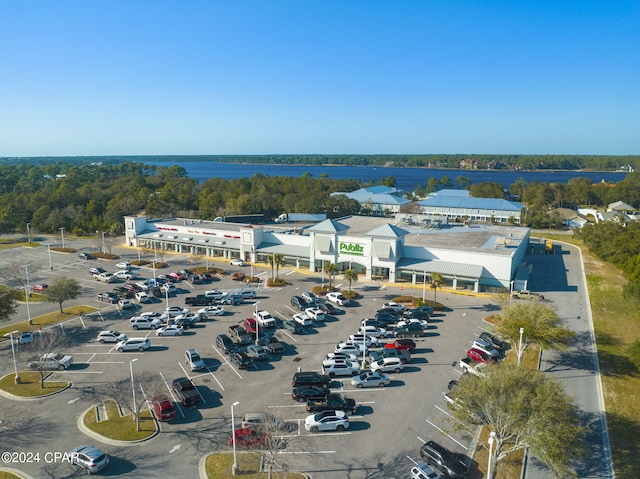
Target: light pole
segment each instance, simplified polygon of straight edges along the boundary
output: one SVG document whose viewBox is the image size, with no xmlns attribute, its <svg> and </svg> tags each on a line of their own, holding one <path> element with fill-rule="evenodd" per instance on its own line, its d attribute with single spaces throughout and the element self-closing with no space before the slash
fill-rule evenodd
<svg viewBox="0 0 640 479">
<path fill-rule="evenodd" d="M 491 431 L 488 439 L 489 445 L 489 453 L 487 471 L 487 479 L 491 479 L 491 468 L 493 460 L 493 444 L 496 437 L 496 433 L 493 431 Z"/>
<path fill-rule="evenodd" d="M 513 279 L 511 282 L 510 280 L 510 287 L 509 300 L 510 305 L 511 303 L 513 298 L 514 284 L 515 283 Z"/>
<path fill-rule="evenodd" d="M 165 290 L 166 300 L 166 309 L 168 312 L 169 308 L 169 289 L 168 286 Z"/>
<path fill-rule="evenodd" d="M 238 471 L 238 468 L 236 454 L 236 448 L 235 425 L 235 420 L 234 409 L 239 404 L 238 400 L 231 405 L 232 430 L 233 455 L 233 459 L 232 474 L 236 475 Z"/>
<path fill-rule="evenodd" d="M 256 327 L 256 338 L 255 343 L 258 344 L 259 344 L 259 332 L 258 313 L 258 304 L 261 302 L 256 302 L 255 305 L 255 312 L 254 316 Z"/>
<path fill-rule="evenodd" d="M 137 412 L 135 388 L 133 369 L 133 363 L 139 359 L 135 358 L 130 360 L 130 371 L 132 387 L 132 395 L 133 403 L 132 402 L 134 418 L 136 416 Z"/>
<path fill-rule="evenodd" d="M 8 336 L 10 338 L 13 358 L 15 373 L 15 384 L 20 384 L 21 381 L 19 376 L 16 359 L 15 351 L 15 347 L 13 338 L 13 334 L 17 334 L 20 332 L 16 330 L 3 335 L 6 337 Z"/>
<path fill-rule="evenodd" d="M 424 270 L 423 273 L 423 290 L 422 301 L 425 302 L 426 300 L 426 270 Z"/>
<path fill-rule="evenodd" d="M 31 239 L 30 227 L 31 225 L 28 221 L 27 225 L 27 229 L 28 243 L 30 246 L 32 242 Z"/>
<path fill-rule="evenodd" d="M 523 352 L 522 347 L 522 342 L 524 330 L 525 329 L 521 327 L 519 331 L 519 338 L 518 357 L 518 366 L 522 365 L 521 364 Z"/>
<path fill-rule="evenodd" d="M 50 266 L 50 270 L 53 270 L 52 259 L 51 255 L 51 251 L 50 246 L 52 245 L 48 243 L 47 245 L 48 251 L 49 262 Z"/>
<path fill-rule="evenodd" d="M 59 229 L 61 232 L 61 240 L 62 248 L 66 247 L 65 246 L 64 239 L 64 227 L 60 227 Z"/>
<path fill-rule="evenodd" d="M 29 277 L 28 266 L 30 265 L 26 264 L 28 265 L 24 265 L 26 273 L 26 281 L 25 294 L 27 310 L 28 318 L 28 324 L 31 325 L 32 321 L 30 311 L 30 302 L 29 304 L 30 288 Z"/>
<path fill-rule="evenodd" d="M 105 237 L 105 233 L 103 230 L 102 235 L 102 250 L 103 254 L 106 254 L 106 248 Z"/>
</svg>

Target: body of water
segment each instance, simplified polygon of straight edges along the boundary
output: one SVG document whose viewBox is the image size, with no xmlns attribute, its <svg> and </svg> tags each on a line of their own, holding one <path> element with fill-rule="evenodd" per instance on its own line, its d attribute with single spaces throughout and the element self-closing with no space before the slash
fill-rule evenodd
<svg viewBox="0 0 640 479">
<path fill-rule="evenodd" d="M 397 188 L 410 192 L 419 186 L 425 186 L 431 176 L 438 180 L 448 176 L 455 186 L 457 176 L 469 177 L 472 184 L 487 182 L 498 182 L 507 187 L 522 177 L 526 182 L 534 181 L 548 183 L 567 183 L 570 179 L 578 177 L 589 178 L 594 184 L 603 181 L 611 183 L 622 181 L 628 173 L 612 172 L 543 171 L 477 170 L 466 170 L 357 166 L 278 165 L 237 164 L 212 162 L 181 162 L 175 163 L 185 169 L 188 176 L 201 182 L 213 176 L 229 180 L 245 177 L 250 177 L 258 173 L 270 176 L 278 176 L 297 177 L 307 173 L 316 178 L 324 174 L 332 178 L 341 180 L 357 178 L 366 183 L 370 181 L 376 183 L 383 178 L 391 176 L 395 178 Z M 170 166 L 168 162 L 144 162 L 161 166 Z"/>
</svg>

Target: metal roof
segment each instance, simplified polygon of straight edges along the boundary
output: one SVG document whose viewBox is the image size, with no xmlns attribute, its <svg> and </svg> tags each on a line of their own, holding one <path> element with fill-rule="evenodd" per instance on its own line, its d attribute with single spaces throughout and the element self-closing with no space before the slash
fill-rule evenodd
<svg viewBox="0 0 640 479">
<path fill-rule="evenodd" d="M 449 276 L 455 276 L 463 278 L 481 278 L 484 268 L 482 265 L 478 265 L 462 263 L 458 263 L 435 260 L 427 260 L 427 261 L 404 257 L 397 263 L 397 269 L 409 271 L 443 274 Z"/>
<path fill-rule="evenodd" d="M 487 210 L 521 211 L 523 207 L 521 203 L 507 201 L 507 200 L 495 198 L 472 198 L 456 196 L 433 196 L 425 199 L 419 202 L 420 206 L 459 208 Z"/>
</svg>

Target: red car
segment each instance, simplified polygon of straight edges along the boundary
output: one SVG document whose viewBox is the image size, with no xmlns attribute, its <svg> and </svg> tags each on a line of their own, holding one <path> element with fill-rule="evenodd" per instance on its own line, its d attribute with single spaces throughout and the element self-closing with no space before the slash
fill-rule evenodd
<svg viewBox="0 0 640 479">
<path fill-rule="evenodd" d="M 34 292 L 41 292 L 48 288 L 48 284 L 44 283 L 38 283 L 40 284 L 35 284 L 31 286 L 31 290 Z"/>
<path fill-rule="evenodd" d="M 161 395 L 153 398 L 151 402 L 157 420 L 162 421 L 169 421 L 175 418 L 176 414 L 176 410 L 173 405 L 169 398 L 163 395 Z"/>
<path fill-rule="evenodd" d="M 125 283 L 123 287 L 128 290 L 134 293 L 142 291 L 142 290 L 140 287 L 133 283 Z"/>
<path fill-rule="evenodd" d="M 259 447 L 265 444 L 267 440 L 267 436 L 266 433 L 257 432 L 254 428 L 241 428 L 234 431 L 236 447 L 243 448 L 252 448 Z M 233 437 L 229 437 L 229 446 L 233 447 Z"/>
<path fill-rule="evenodd" d="M 251 318 L 248 318 L 244 320 L 243 326 L 249 333 L 256 334 L 256 329 L 257 327 L 255 319 Z"/>
<path fill-rule="evenodd" d="M 182 278 L 182 276 L 176 272 L 172 273 L 169 273 L 167 276 L 171 278 L 175 281 L 180 281 Z"/>
<path fill-rule="evenodd" d="M 467 356 L 473 361 L 480 363 L 484 363 L 491 364 L 495 363 L 495 360 L 485 353 L 484 352 L 474 348 L 467 351 Z"/>
<path fill-rule="evenodd" d="M 393 343 L 389 343 L 385 344 L 385 348 L 394 348 L 400 350 L 407 350 L 413 353 L 416 348 L 416 345 L 414 341 L 410 339 L 406 338 L 399 338 L 401 339 L 396 339 Z"/>
</svg>

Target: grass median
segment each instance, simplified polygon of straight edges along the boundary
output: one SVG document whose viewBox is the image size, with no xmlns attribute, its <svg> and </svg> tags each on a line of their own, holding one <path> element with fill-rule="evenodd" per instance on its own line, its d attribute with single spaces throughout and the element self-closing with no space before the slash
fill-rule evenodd
<svg viewBox="0 0 640 479">
<path fill-rule="evenodd" d="M 5 340 L 9 339 L 3 336 L 13 331 L 23 332 L 24 331 L 32 331 L 66 321 L 82 315 L 91 313 L 97 311 L 96 308 L 84 305 L 65 308 L 62 313 L 58 311 L 32 318 L 32 323 L 30 326 L 27 320 L 18 323 L 14 323 L 0 328 L 0 341 Z"/>
<path fill-rule="evenodd" d="M 208 479 L 231 479 L 240 476 L 246 479 L 263 479 L 268 477 L 268 472 L 260 472 L 261 456 L 259 452 L 244 452 L 237 454 L 237 461 L 238 471 L 236 475 L 232 475 L 233 457 L 233 453 L 218 453 L 209 455 L 206 460 L 206 471 Z M 273 479 L 305 479 L 306 476 L 300 473 L 275 471 L 271 474 Z"/>
<path fill-rule="evenodd" d="M 95 407 L 91 408 L 85 415 L 83 420 L 86 427 L 103 436 L 112 439 L 122 441 L 137 441 L 146 439 L 154 435 L 157 431 L 157 425 L 150 411 L 145 409 L 140 415 L 140 431 L 136 431 L 136 422 L 134 416 L 131 414 L 120 415 L 120 411 L 115 402 L 111 401 L 105 401 L 105 410 L 108 418 L 97 422 Z"/>
<path fill-rule="evenodd" d="M 68 382 L 44 381 L 44 388 L 40 387 L 40 372 L 28 371 L 30 372 L 19 372 L 20 384 L 15 384 L 15 373 L 9 374 L 0 379 L 0 389 L 19 397 L 37 397 L 54 393 L 61 391 L 69 386 Z"/>
</svg>

